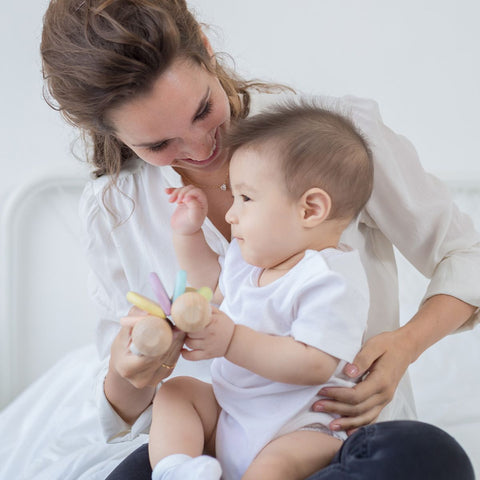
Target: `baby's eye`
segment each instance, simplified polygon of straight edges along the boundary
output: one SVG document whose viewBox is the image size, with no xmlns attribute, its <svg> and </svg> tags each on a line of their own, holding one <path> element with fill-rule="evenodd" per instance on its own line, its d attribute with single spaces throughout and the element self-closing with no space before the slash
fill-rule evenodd
<svg viewBox="0 0 480 480">
<path fill-rule="evenodd" d="M 246 195 L 242 194 L 241 197 L 243 202 L 247 202 L 251 200 L 251 198 Z"/>
</svg>

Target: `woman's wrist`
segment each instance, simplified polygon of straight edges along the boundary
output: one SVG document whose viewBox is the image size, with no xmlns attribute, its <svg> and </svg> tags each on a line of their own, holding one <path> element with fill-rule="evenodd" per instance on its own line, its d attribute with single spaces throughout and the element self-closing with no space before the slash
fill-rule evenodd
<svg viewBox="0 0 480 480">
<path fill-rule="evenodd" d="M 414 324 L 410 322 L 393 332 L 397 340 L 398 350 L 404 351 L 403 357 L 409 365 L 415 362 L 417 359 L 428 347 L 423 347 L 424 343 L 419 340 L 418 333 Z"/>
<path fill-rule="evenodd" d="M 123 377 L 114 369 L 110 367 L 104 379 L 104 393 L 107 400 L 118 415 L 126 422 L 131 425 L 135 422 L 140 415 L 152 402 L 155 394 L 156 388 L 152 386 L 147 386 L 140 388 L 135 387 L 133 384 Z"/>
<path fill-rule="evenodd" d="M 477 308 L 452 296 L 446 295 L 435 295 L 426 300 L 414 317 L 397 331 L 402 340 L 401 342 L 409 353 L 410 363 L 416 361 L 421 354 L 431 346 L 463 325 L 471 316 Z"/>
</svg>

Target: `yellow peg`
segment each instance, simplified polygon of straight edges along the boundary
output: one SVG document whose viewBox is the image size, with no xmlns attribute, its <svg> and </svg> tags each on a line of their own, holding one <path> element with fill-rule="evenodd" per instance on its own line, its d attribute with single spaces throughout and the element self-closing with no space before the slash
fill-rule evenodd
<svg viewBox="0 0 480 480">
<path fill-rule="evenodd" d="M 165 319 L 166 316 L 162 308 L 158 304 L 151 300 L 135 292 L 129 291 L 126 297 L 129 302 L 130 303 L 136 306 L 142 310 L 154 316 L 159 317 Z"/>
</svg>

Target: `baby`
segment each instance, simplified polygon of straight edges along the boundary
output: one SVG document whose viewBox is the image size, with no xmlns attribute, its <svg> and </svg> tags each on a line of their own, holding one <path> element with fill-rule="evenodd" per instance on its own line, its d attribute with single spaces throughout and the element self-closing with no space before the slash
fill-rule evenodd
<svg viewBox="0 0 480 480">
<path fill-rule="evenodd" d="M 233 202 L 225 217 L 231 227 L 232 240 L 224 259 L 209 248 L 201 229 L 208 212 L 207 198 L 201 188 L 193 186 L 166 190 L 177 207 L 172 218 L 175 247 L 181 268 L 186 270 L 192 287 L 209 286 L 215 291 L 214 302 L 221 303 L 219 310 L 213 306 L 210 324 L 202 331 L 188 335 L 182 356 L 190 360 L 214 358 L 211 369 L 212 385 L 187 377 L 176 377 L 162 385 L 154 400 L 149 449 L 154 479 L 276 479 L 280 478 L 303 479 L 327 465 L 341 446 L 346 433 L 329 431 L 330 414 L 310 411 L 322 386 L 353 386 L 341 372 L 345 362 L 351 362 L 360 348 L 369 310 L 368 284 L 358 253 L 340 242 L 341 234 L 362 209 L 369 198 L 373 183 L 373 163 L 368 145 L 347 117 L 308 103 L 284 105 L 238 123 L 227 140 L 231 152 L 230 179 Z"/>
</svg>

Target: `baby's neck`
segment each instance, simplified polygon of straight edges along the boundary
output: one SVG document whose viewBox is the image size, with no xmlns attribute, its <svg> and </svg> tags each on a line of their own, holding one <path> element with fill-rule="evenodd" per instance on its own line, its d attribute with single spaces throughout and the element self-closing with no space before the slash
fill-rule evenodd
<svg viewBox="0 0 480 480">
<path fill-rule="evenodd" d="M 263 286 L 268 285 L 284 275 L 303 259 L 307 250 L 321 251 L 330 248 L 337 248 L 340 238 L 345 226 L 332 221 L 328 224 L 324 223 L 313 229 L 306 231 L 302 243 L 295 253 L 277 265 L 263 269 L 258 280 L 258 285 Z"/>
<path fill-rule="evenodd" d="M 302 260 L 305 255 L 305 250 L 301 250 L 285 260 L 281 264 L 273 266 L 269 268 L 264 268 L 261 273 L 258 280 L 258 286 L 264 286 L 269 284 L 273 282 L 284 275 L 289 271 Z"/>
<path fill-rule="evenodd" d="M 341 236 L 350 223 L 349 219 L 343 220 L 332 219 L 334 220 L 326 220 L 315 227 L 305 232 L 305 241 L 306 249 L 309 249 L 319 251 L 329 248 L 338 248 Z"/>
</svg>

